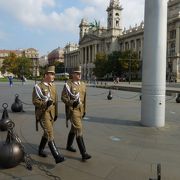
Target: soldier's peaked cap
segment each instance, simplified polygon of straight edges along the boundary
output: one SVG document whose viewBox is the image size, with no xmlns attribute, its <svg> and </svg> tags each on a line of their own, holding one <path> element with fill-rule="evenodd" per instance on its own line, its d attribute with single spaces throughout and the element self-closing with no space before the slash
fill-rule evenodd
<svg viewBox="0 0 180 180">
<path fill-rule="evenodd" d="M 73 73 L 81 73 L 81 66 L 77 66 L 79 67 L 75 67 L 73 70 Z"/>
<path fill-rule="evenodd" d="M 51 66 L 53 65 L 49 66 L 46 68 L 45 74 L 46 73 L 54 73 L 55 75 L 55 66 Z"/>
</svg>

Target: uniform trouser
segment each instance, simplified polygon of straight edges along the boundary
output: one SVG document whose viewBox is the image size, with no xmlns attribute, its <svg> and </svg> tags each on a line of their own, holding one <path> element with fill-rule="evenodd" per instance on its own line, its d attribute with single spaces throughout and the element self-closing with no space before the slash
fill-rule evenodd
<svg viewBox="0 0 180 180">
<path fill-rule="evenodd" d="M 69 132 L 70 133 L 72 133 L 76 135 L 76 137 L 81 136 L 82 136 L 82 129 L 80 128 L 75 128 L 73 125 L 72 123 L 71 128 Z"/>
<path fill-rule="evenodd" d="M 82 136 L 82 116 L 80 111 L 78 110 L 74 110 L 70 118 L 71 124 L 71 128 L 70 132 L 73 133 L 75 133 L 76 137 L 81 136 Z"/>
<path fill-rule="evenodd" d="M 53 128 L 54 120 L 50 118 L 44 118 L 40 120 L 40 124 L 44 132 L 43 137 L 47 139 L 49 140 L 47 141 L 51 141 L 54 140 L 54 135 Z"/>
</svg>

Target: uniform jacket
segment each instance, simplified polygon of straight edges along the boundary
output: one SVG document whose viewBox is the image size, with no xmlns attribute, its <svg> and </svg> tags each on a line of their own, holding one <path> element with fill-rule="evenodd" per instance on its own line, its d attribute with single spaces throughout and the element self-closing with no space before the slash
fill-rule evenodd
<svg viewBox="0 0 180 180">
<path fill-rule="evenodd" d="M 64 86 L 61 96 L 61 100 L 65 103 L 66 109 L 66 120 L 70 119 L 72 115 L 76 113 L 77 116 L 79 116 L 80 114 L 81 118 L 86 111 L 86 86 L 84 82 L 80 81 L 80 84 L 75 83 L 71 80 L 69 80 L 68 79 L 67 84 L 69 87 L 72 94 L 75 94 L 79 93 L 80 100 L 80 104 L 75 108 L 73 108 L 73 105 L 74 99 L 68 92 L 66 86 Z"/>
<path fill-rule="evenodd" d="M 49 85 L 46 83 L 42 82 L 37 85 L 40 87 L 40 88 L 43 94 L 43 95 L 47 96 L 47 95 L 50 91 L 50 95 L 52 102 L 53 100 L 53 104 L 47 108 L 46 102 L 38 97 L 36 93 L 35 88 L 33 90 L 32 97 L 32 101 L 35 106 L 35 111 L 36 121 L 40 121 L 43 117 L 44 119 L 48 118 L 53 119 L 58 116 L 58 100 L 57 91 L 55 86 L 52 82 L 51 85 Z"/>
</svg>

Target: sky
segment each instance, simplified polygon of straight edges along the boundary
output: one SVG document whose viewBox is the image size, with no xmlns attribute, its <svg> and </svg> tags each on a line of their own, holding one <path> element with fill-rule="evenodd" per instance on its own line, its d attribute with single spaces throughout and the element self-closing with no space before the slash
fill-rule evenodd
<svg viewBox="0 0 180 180">
<path fill-rule="evenodd" d="M 0 49 L 7 49 L 12 50 L 19 49 L 34 48 L 39 51 L 40 56 L 46 55 L 54 49 L 59 47 L 63 48 L 69 42 L 78 44 L 79 38 L 79 25 L 83 17 L 89 21 L 87 22 L 94 22 L 94 20 L 100 21 L 100 25 L 107 28 L 107 14 L 106 10 L 109 5 L 110 0 L 0 0 Z M 122 15 L 122 22 L 123 26 L 127 29 L 131 26 L 139 25 L 144 19 L 144 6 L 145 0 L 118 0 L 123 8 Z"/>
</svg>

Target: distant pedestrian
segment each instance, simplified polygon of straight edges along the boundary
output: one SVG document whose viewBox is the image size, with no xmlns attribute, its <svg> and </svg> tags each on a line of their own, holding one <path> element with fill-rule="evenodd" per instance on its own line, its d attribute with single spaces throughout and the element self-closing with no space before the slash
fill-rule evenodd
<svg viewBox="0 0 180 180">
<path fill-rule="evenodd" d="M 21 79 L 22 81 L 22 85 L 24 85 L 27 80 L 24 75 L 23 77 L 22 75 Z"/>
<path fill-rule="evenodd" d="M 13 77 L 12 76 L 8 76 L 9 84 L 10 87 L 14 86 L 13 85 Z"/>
</svg>

